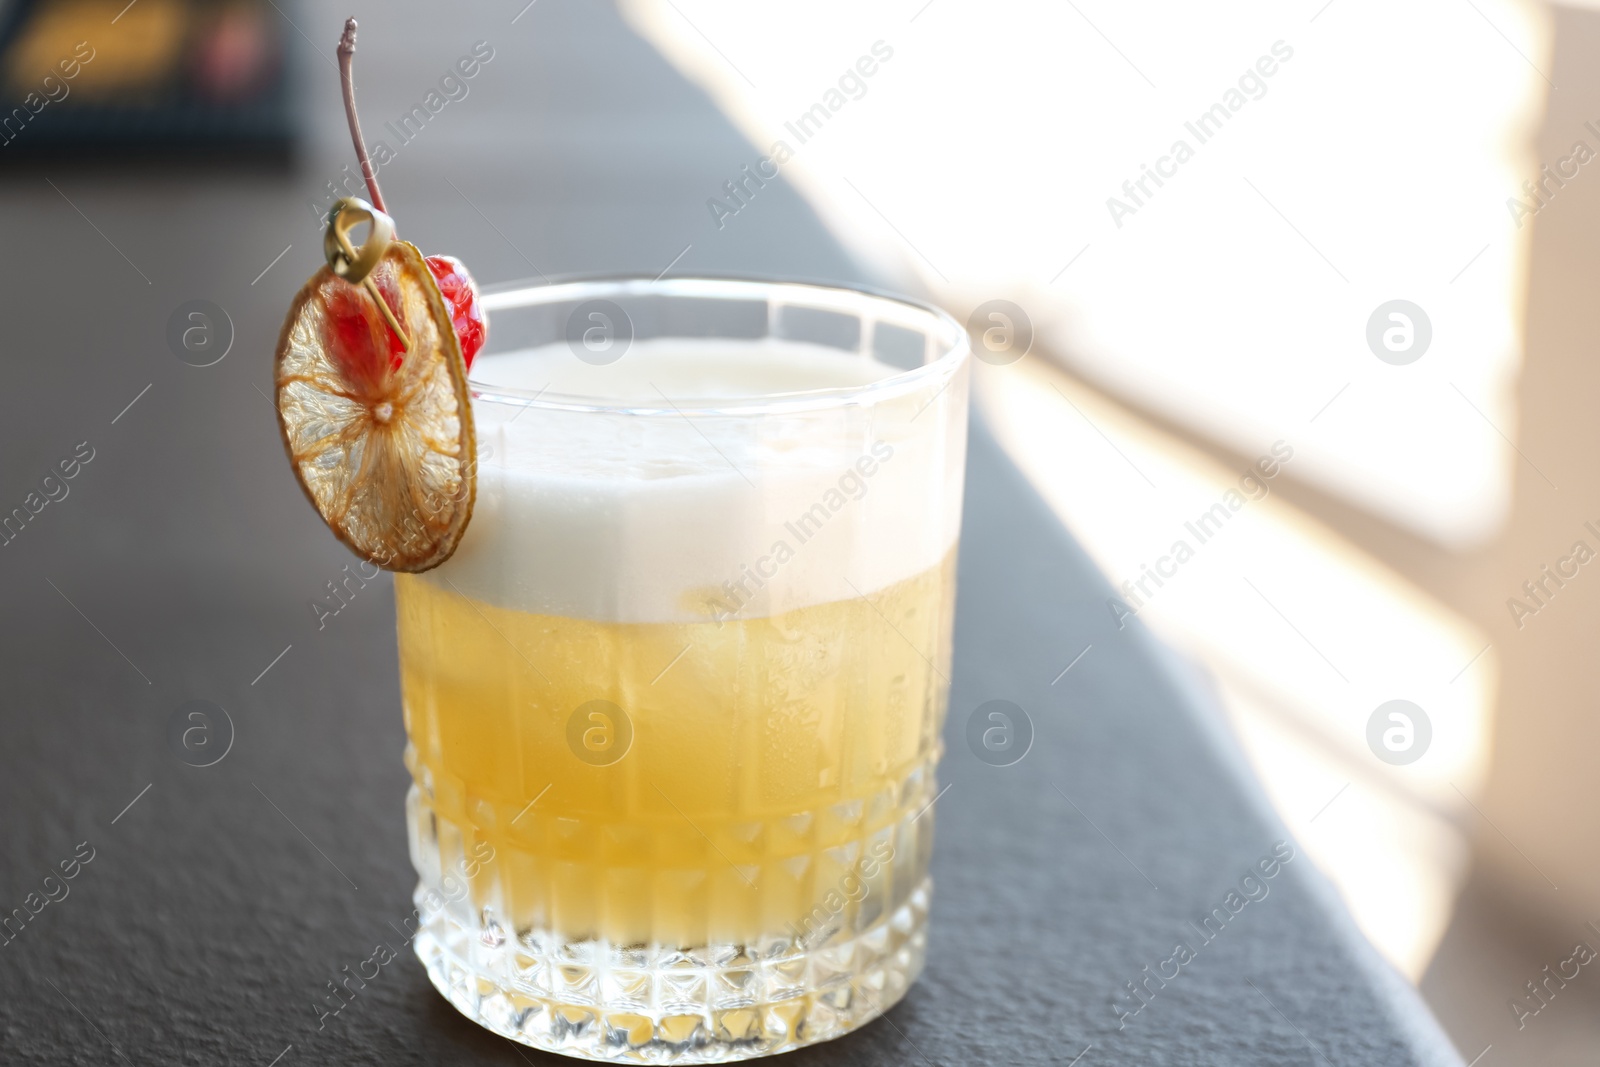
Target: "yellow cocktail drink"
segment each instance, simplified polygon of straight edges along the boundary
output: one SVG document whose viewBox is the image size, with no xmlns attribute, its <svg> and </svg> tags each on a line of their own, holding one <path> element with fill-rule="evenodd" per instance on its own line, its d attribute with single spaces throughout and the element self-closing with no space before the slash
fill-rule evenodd
<svg viewBox="0 0 1600 1067">
<path fill-rule="evenodd" d="M 853 294 L 742 283 L 695 283 L 717 298 L 673 312 L 699 325 L 727 313 L 731 323 L 694 338 L 669 331 L 611 349 L 619 319 L 667 317 L 660 294 L 565 305 L 568 341 L 483 357 L 472 369 L 478 463 L 474 512 L 456 554 L 436 570 L 396 576 L 401 681 L 413 784 L 408 804 L 412 854 L 419 873 L 417 950 L 435 984 L 465 1013 L 507 1037 L 592 1059 L 714 1062 L 785 1050 L 845 1033 L 887 1010 L 918 975 L 925 955 L 936 772 L 948 690 L 966 403 L 965 339 L 954 325 L 925 311 Z M 878 308 L 918 345 L 911 374 L 877 358 L 890 326 L 859 320 L 854 344 L 749 335 L 752 305 L 778 326 L 792 310 L 739 298 L 773 289 Z M 547 321 L 556 286 L 525 298 Z"/>
<path fill-rule="evenodd" d="M 908 902 L 925 877 L 928 818 L 911 821 L 930 801 L 944 707 L 954 560 L 861 599 L 811 606 L 773 617 L 693 623 L 616 623 L 530 614 L 473 601 L 423 576 L 397 577 L 402 678 L 412 771 L 432 788 L 419 815 L 448 822 L 466 856 L 482 840 L 494 850 L 473 883 L 472 904 L 511 937 L 528 931 L 627 945 L 761 944 L 800 934 L 818 941 L 832 925 L 862 931 Z M 831 891 L 847 902 L 836 910 L 826 906 Z"/>
</svg>

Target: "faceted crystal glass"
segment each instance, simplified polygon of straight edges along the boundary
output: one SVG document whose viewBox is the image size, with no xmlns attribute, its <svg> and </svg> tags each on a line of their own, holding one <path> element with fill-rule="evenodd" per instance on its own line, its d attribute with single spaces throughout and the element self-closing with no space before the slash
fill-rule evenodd
<svg viewBox="0 0 1600 1067">
<path fill-rule="evenodd" d="M 419 919 L 413 944 L 436 987 L 464 1014 L 499 1034 L 538 1048 L 596 1060 L 704 1063 L 775 1053 L 842 1035 L 889 1009 L 921 971 L 926 946 L 935 779 L 947 694 L 969 379 L 967 335 L 944 313 L 868 292 L 750 281 L 676 279 L 568 283 L 489 294 L 494 334 L 471 372 L 479 454 L 475 511 L 457 555 L 433 572 L 397 576 L 397 614 L 411 787 L 407 812 Z"/>
</svg>

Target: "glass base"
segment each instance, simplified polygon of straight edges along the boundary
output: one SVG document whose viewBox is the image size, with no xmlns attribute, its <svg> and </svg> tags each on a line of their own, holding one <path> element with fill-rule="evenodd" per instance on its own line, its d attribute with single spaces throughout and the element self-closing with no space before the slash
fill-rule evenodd
<svg viewBox="0 0 1600 1067">
<path fill-rule="evenodd" d="M 802 952 L 792 942 L 761 953 L 736 943 L 687 949 L 615 945 L 598 940 L 570 943 L 525 932 L 510 941 L 492 917 L 487 925 L 464 926 L 445 909 L 425 912 L 413 945 L 435 987 L 464 1015 L 495 1033 L 535 1048 L 590 1060 L 650 1063 L 719 1063 L 778 1053 L 839 1037 L 874 1019 L 898 1001 L 921 972 L 925 956 L 930 883 L 925 879 L 900 907 L 852 939 L 833 939 L 824 947 Z"/>
</svg>

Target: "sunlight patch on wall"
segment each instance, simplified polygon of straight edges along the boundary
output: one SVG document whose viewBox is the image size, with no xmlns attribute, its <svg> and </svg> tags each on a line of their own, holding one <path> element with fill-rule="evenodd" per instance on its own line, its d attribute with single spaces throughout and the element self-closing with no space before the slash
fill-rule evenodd
<svg viewBox="0 0 1600 1067">
<path fill-rule="evenodd" d="M 1461 618 L 1272 492 L 1300 459 L 1295 441 L 1261 440 L 1234 471 L 1131 416 L 1090 388 L 1035 360 L 1006 367 L 978 366 L 980 406 L 1004 447 L 1121 594 L 1096 607 L 1123 625 L 1147 624 L 1214 674 L 1234 728 L 1281 817 L 1343 893 L 1361 929 L 1404 974 L 1419 977 L 1443 934 L 1469 861 L 1466 798 L 1476 796 L 1487 768 L 1495 664 L 1486 638 Z M 1375 714 L 1394 699 L 1416 706 L 1406 722 Z"/>
</svg>

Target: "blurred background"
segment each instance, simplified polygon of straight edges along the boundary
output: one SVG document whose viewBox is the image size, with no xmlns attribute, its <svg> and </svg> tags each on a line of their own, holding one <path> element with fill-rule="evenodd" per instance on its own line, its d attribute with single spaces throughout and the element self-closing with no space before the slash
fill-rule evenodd
<svg viewBox="0 0 1600 1067">
<path fill-rule="evenodd" d="M 0 196 L 6 319 L 51 312 L 50 341 L 6 352 L 7 507 L 92 423 L 126 488 L 126 525 L 52 535 L 140 575 L 226 575 L 296 604 L 265 546 L 314 526 L 273 443 L 267 356 L 287 299 L 319 262 L 321 215 L 335 197 L 359 192 L 331 56 L 343 16 L 362 18 L 358 73 L 365 128 L 400 228 L 426 250 L 460 254 L 487 286 L 584 273 L 781 272 L 809 279 L 871 282 L 938 301 L 974 332 L 981 416 L 1122 596 L 1091 609 L 1159 633 L 1209 676 L 1270 799 L 1381 953 L 1423 992 L 1466 1060 L 1492 1045 L 1492 1063 L 1589 1063 L 1600 1046 L 1600 977 L 1531 988 L 1583 942 L 1600 949 L 1600 660 L 1588 648 L 1600 625 L 1600 509 L 1594 344 L 1600 313 L 1600 9 L 1507 0 L 1307 0 L 1209 5 L 1143 2 L 618 0 L 617 6 L 540 0 L 424 6 L 270 0 L 0 0 Z M 222 482 L 260 486 L 259 512 L 173 503 Z M 676 71 L 682 90 L 615 104 L 639 67 Z M 129 407 L 82 413 L 71 398 L 86 374 Z M 678 120 L 709 101 L 726 120 L 713 137 Z M 207 330 L 197 347 L 171 332 L 197 306 Z"/>
</svg>

